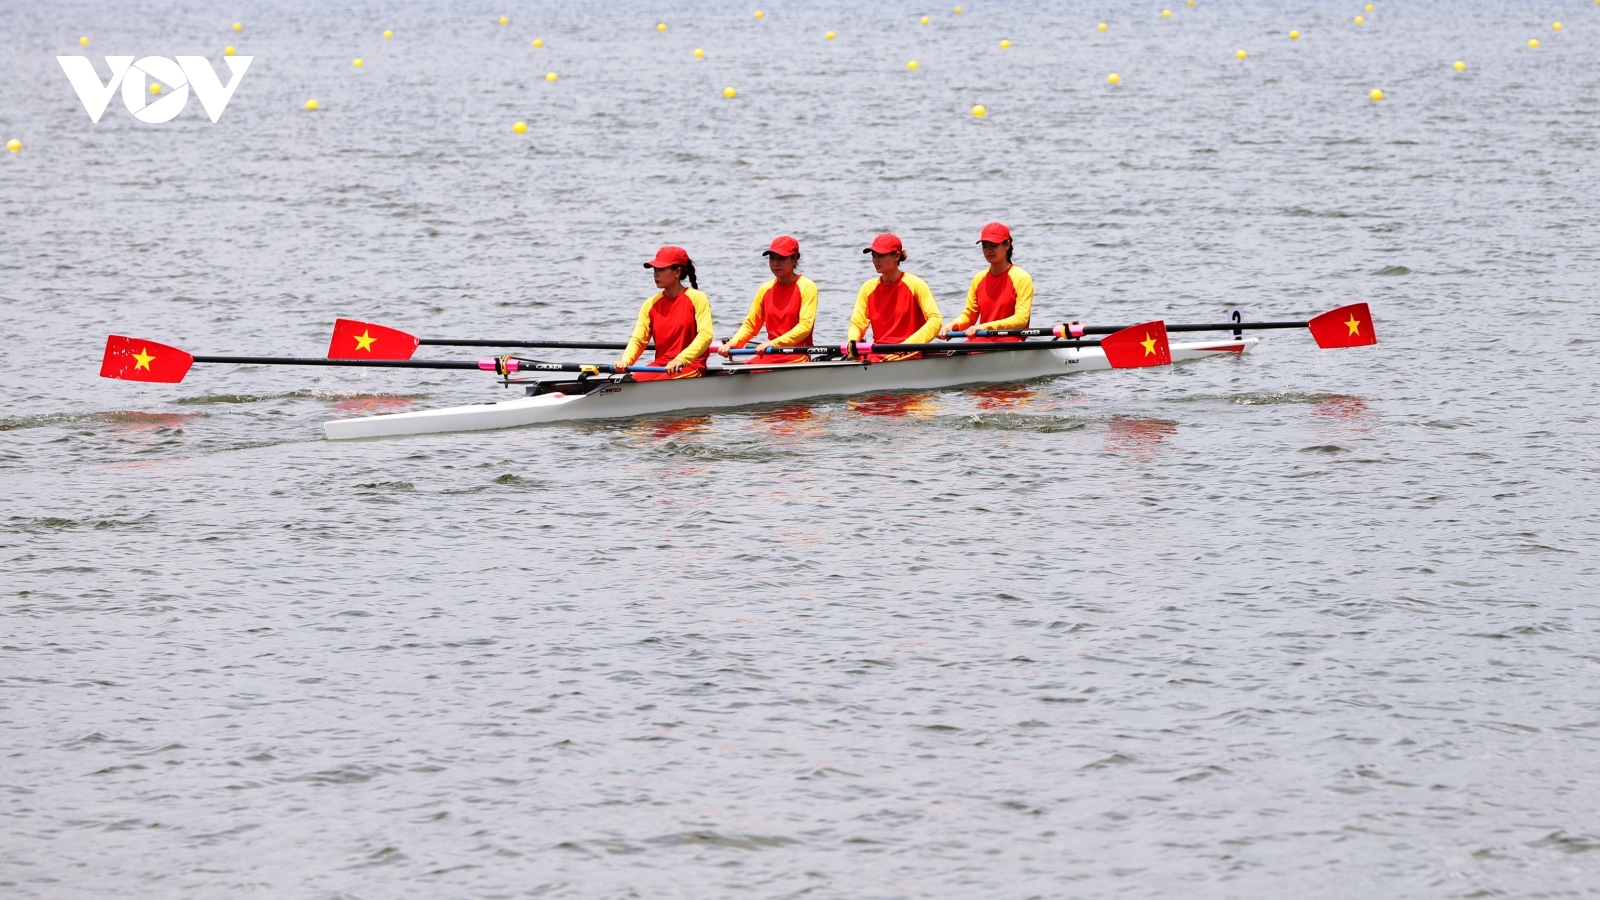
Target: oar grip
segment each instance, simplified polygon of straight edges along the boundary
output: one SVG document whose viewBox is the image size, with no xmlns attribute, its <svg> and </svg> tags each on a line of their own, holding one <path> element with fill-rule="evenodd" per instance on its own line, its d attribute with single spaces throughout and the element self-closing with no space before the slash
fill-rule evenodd
<svg viewBox="0 0 1600 900">
<path fill-rule="evenodd" d="M 519 372 L 519 360 L 510 356 L 501 358 L 481 358 L 477 364 L 480 370 L 493 372 L 503 375 Z"/>
</svg>

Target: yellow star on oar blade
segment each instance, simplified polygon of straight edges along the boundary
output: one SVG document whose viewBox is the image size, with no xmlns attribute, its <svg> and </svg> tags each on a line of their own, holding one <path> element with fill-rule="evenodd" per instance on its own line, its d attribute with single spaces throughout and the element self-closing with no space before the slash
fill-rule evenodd
<svg viewBox="0 0 1600 900">
<path fill-rule="evenodd" d="M 1355 336 L 1360 334 L 1360 321 L 1352 315 L 1350 319 L 1344 323 L 1349 329 L 1349 336 Z"/>
<path fill-rule="evenodd" d="M 357 343 L 357 350 L 365 350 L 370 353 L 372 346 L 376 339 L 370 336 L 370 329 L 366 329 L 363 334 L 354 338 Z"/>
<path fill-rule="evenodd" d="M 141 351 L 132 356 L 136 363 L 136 370 L 142 369 L 146 370 L 150 370 L 150 364 L 155 357 L 148 354 L 147 348 L 141 348 Z"/>
<path fill-rule="evenodd" d="M 1147 331 L 1145 339 L 1139 343 L 1144 347 L 1146 356 L 1155 355 L 1155 347 L 1157 342 Z"/>
</svg>

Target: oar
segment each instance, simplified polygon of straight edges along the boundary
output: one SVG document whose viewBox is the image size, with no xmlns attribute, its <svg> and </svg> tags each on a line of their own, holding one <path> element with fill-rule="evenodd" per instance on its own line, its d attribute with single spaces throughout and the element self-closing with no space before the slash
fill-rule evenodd
<svg viewBox="0 0 1600 900">
<path fill-rule="evenodd" d="M 157 342 L 117 335 L 108 337 L 100 373 L 101 377 L 156 383 L 177 383 L 182 381 L 194 363 L 208 363 L 246 365 L 271 365 L 488 371 L 502 375 L 530 369 L 579 372 L 591 374 L 616 374 L 620 369 L 610 364 L 548 363 L 520 360 L 510 357 L 488 358 L 472 361 L 437 360 L 347 359 L 197 355 Z M 666 367 L 644 366 L 627 366 L 625 372 L 664 372 Z"/>
<path fill-rule="evenodd" d="M 1164 323 L 1159 320 L 1119 329 L 1100 340 L 1066 339 L 1001 343 L 980 343 L 937 341 L 920 344 L 889 344 L 858 341 L 839 346 L 773 347 L 764 355 L 830 355 L 851 358 L 865 354 L 893 354 L 917 352 L 1001 352 L 1100 347 L 1105 352 L 1109 363 L 1115 368 L 1130 368 L 1171 364 L 1170 348 Z M 729 352 L 733 355 L 757 355 L 757 349 L 737 349 Z"/>
<path fill-rule="evenodd" d="M 1206 323 L 1202 324 L 1168 324 L 1165 329 L 1170 333 L 1185 332 L 1263 330 L 1308 328 L 1320 348 L 1339 348 L 1370 345 L 1377 343 L 1369 307 L 1366 303 L 1357 303 L 1338 308 L 1304 321 Z M 973 337 L 1031 337 L 1052 336 L 1057 338 L 1080 337 L 1085 335 L 1112 334 L 1124 330 L 1127 326 L 1087 326 L 1075 322 L 1061 324 L 1046 328 L 1008 329 L 972 329 L 948 332 L 950 336 Z"/>
<path fill-rule="evenodd" d="M 331 359 L 409 360 L 420 345 L 474 347 L 570 349 L 624 350 L 628 343 L 581 341 L 540 340 L 499 340 L 436 338 L 419 338 L 406 332 L 378 324 L 340 318 L 336 320 L 327 355 Z"/>
</svg>

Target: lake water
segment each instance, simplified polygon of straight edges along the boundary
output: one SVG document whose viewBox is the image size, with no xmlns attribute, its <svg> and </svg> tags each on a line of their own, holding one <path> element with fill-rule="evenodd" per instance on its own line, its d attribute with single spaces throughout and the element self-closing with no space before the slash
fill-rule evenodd
<svg viewBox="0 0 1600 900">
<path fill-rule="evenodd" d="M 1600 881 L 1600 537 L 1596 341 L 1600 279 L 1600 6 L 1584 2 L 1199 2 L 1198 6 L 971 1 L 964 12 L 904 4 L 717 3 L 322 4 L 252 0 L 233 10 L 185 0 L 0 9 L 0 137 L 25 143 L 0 163 L 0 892 L 10 897 L 616 897 L 1593 896 Z M 759 252 L 775 233 L 794 233 L 822 293 L 818 339 L 841 338 L 873 233 L 895 229 L 948 314 L 983 261 L 971 242 L 987 220 L 1006 220 L 1038 289 L 1035 323 L 1300 318 L 1353 301 L 1372 303 L 1380 345 L 1320 352 L 1303 332 L 1273 332 L 1248 356 L 1015 385 L 500 432 L 344 443 L 320 439 L 327 418 L 500 399 L 506 390 L 475 373 L 196 367 L 180 386 L 98 379 L 104 336 L 129 333 L 201 353 L 320 355 L 338 315 L 440 336 L 622 339 L 652 285 L 640 265 L 662 243 L 688 247 L 726 335 L 766 274 Z M 143 125 L 116 99 L 94 125 L 53 57 L 206 54 L 219 69 L 227 43 L 255 61 L 217 125 L 194 102 L 171 124 Z"/>
</svg>

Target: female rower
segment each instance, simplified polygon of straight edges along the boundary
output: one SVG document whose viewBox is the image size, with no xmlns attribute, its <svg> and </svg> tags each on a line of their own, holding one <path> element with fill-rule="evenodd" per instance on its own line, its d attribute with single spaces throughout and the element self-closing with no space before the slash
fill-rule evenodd
<svg viewBox="0 0 1600 900">
<path fill-rule="evenodd" d="M 865 282 L 859 292 L 847 333 L 847 341 L 860 341 L 870 327 L 874 344 L 927 343 L 939 333 L 942 317 L 925 280 L 900 270 L 900 264 L 907 259 L 901 240 L 895 234 L 879 234 L 863 253 L 870 253 L 878 276 Z M 917 357 L 916 353 L 868 354 L 871 361 L 889 361 Z"/>
<path fill-rule="evenodd" d="M 643 303 L 627 347 L 615 364 L 619 368 L 633 365 L 651 339 L 655 341 L 656 357 L 649 365 L 666 367 L 665 373 L 634 373 L 633 378 L 639 382 L 700 376 L 705 370 L 709 347 L 713 339 L 712 314 L 707 296 L 699 291 L 693 262 L 683 248 L 664 245 L 644 267 L 653 269 L 655 284 L 660 290 Z M 687 288 L 682 284 L 685 277 L 691 286 Z"/>
<path fill-rule="evenodd" d="M 764 356 L 773 347 L 807 346 L 812 343 L 817 301 L 817 287 L 812 281 L 796 271 L 800 258 L 799 242 L 791 236 L 783 235 L 774 239 L 764 253 L 774 277 L 758 287 L 746 318 L 734 335 L 719 350 L 724 357 L 731 357 L 731 350 L 743 348 L 765 325 L 768 339 L 759 345 L 757 360 L 764 364 L 773 363 L 807 362 L 809 358 L 802 355 Z"/>
<path fill-rule="evenodd" d="M 944 338 L 950 331 L 1024 329 L 1030 326 L 1032 301 L 1034 290 L 1031 275 L 1012 263 L 1013 242 L 1008 227 L 1000 222 L 991 222 L 983 227 L 978 241 L 989 266 L 975 275 L 970 284 L 964 312 L 939 334 Z M 969 337 L 968 342 L 1020 341 L 1017 337 Z"/>
</svg>

